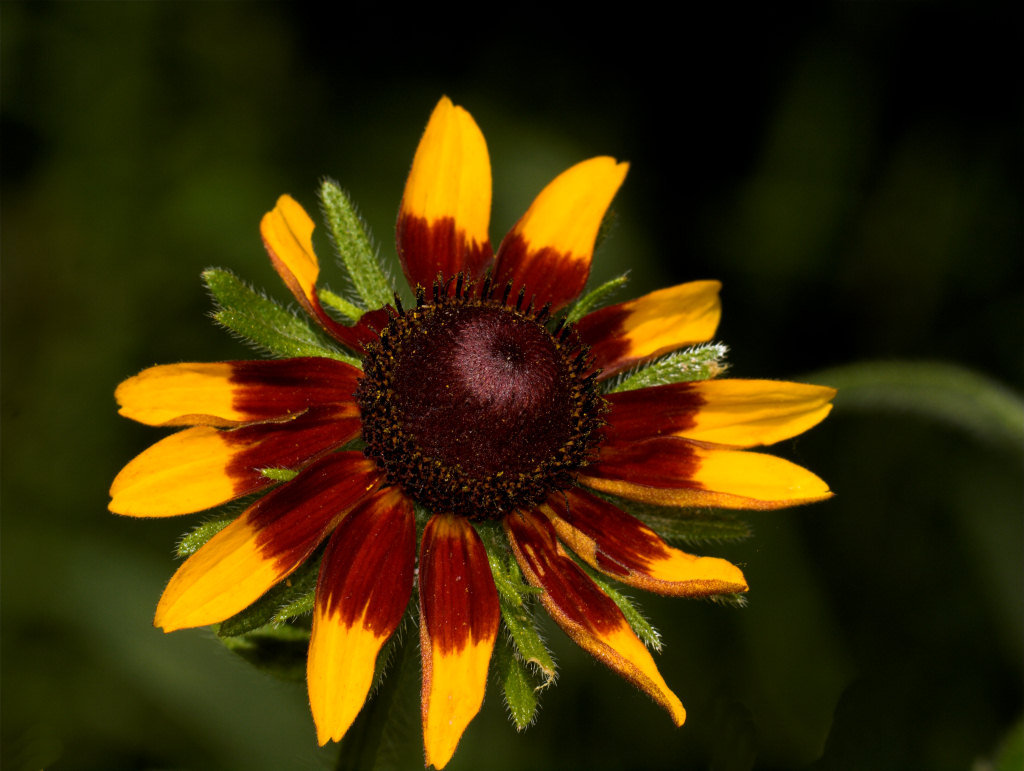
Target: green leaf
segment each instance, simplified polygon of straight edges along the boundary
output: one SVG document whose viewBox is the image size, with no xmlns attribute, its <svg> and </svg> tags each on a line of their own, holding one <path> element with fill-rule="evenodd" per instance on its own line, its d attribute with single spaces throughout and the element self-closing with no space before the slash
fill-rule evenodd
<svg viewBox="0 0 1024 771">
<path fill-rule="evenodd" d="M 321 184 L 320 195 L 323 212 L 334 247 L 350 277 L 357 293 L 368 308 L 373 309 L 382 307 L 392 302 L 394 289 L 375 255 L 369 235 L 348 194 L 334 180 L 326 179 Z"/>
<path fill-rule="evenodd" d="M 839 389 L 834 401 L 836 414 L 846 411 L 893 412 L 919 416 L 940 422 L 974 435 L 983 441 L 999 443 L 1017 450 L 1024 448 L 1024 398 L 995 380 L 963 367 L 939 362 L 861 362 L 810 374 L 803 379 Z"/>
<path fill-rule="evenodd" d="M 218 635 L 222 637 L 231 637 L 243 635 L 258 629 L 265 635 L 274 636 L 278 630 L 290 628 L 286 625 L 280 625 L 285 619 L 292 618 L 312 609 L 314 595 L 320 560 L 318 556 L 309 558 L 287 578 L 277 584 L 269 590 L 256 602 L 220 624 Z M 277 625 L 263 630 L 269 624 Z"/>
<path fill-rule="evenodd" d="M 531 673 L 524 662 L 516 656 L 514 644 L 509 638 L 504 642 L 498 641 L 495 648 L 495 670 L 501 682 L 507 707 L 517 730 L 522 731 L 533 723 L 537 714 L 539 703 L 537 692 L 543 685 L 535 674 Z"/>
<path fill-rule="evenodd" d="M 218 269 L 207 269 L 201 276 L 218 306 L 213 316 L 218 323 L 258 348 L 272 355 L 286 358 L 306 356 L 331 357 L 359 366 L 358 360 L 340 352 L 324 343 L 304 319 L 292 313 L 274 301 L 255 290 L 229 271 Z"/>
<path fill-rule="evenodd" d="M 628 274 L 623 274 L 606 282 L 588 293 L 574 304 L 567 315 L 567 323 L 574 323 L 585 315 L 605 302 L 609 297 L 628 283 Z"/>
<path fill-rule="evenodd" d="M 607 496 L 600 496 L 611 500 L 617 506 L 646 524 L 664 539 L 672 543 L 683 543 L 690 546 L 699 546 L 711 543 L 736 542 L 752 537 L 753 531 L 749 523 L 730 512 L 714 509 L 677 508 L 656 506 Z"/>
<path fill-rule="evenodd" d="M 576 559 L 579 565 L 608 597 L 612 599 L 622 612 L 630 626 L 645 645 L 656 651 L 661 651 L 661 638 L 659 633 L 647 620 L 631 600 L 616 589 L 601 575 L 584 563 Z"/>
<path fill-rule="evenodd" d="M 668 354 L 614 379 L 606 391 L 611 393 L 627 391 L 680 382 L 690 382 L 711 379 L 724 373 L 727 367 L 724 363 L 724 359 L 728 352 L 727 346 L 720 343 L 706 343 Z"/>
<path fill-rule="evenodd" d="M 262 632 L 233 637 L 222 637 L 221 642 L 230 650 L 239 655 L 251 664 L 262 670 L 282 679 L 290 681 L 304 681 L 306 674 L 306 662 L 309 640 L 309 630 L 291 626 L 282 626 L 270 634 Z"/>
</svg>

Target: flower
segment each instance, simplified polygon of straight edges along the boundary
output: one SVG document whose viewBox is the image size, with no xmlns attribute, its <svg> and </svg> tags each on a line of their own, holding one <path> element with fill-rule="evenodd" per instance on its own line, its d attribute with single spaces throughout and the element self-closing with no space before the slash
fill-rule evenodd
<svg viewBox="0 0 1024 771">
<path fill-rule="evenodd" d="M 631 587 L 690 597 L 747 591 L 742 571 L 725 560 L 680 552 L 613 500 L 666 506 L 770 509 L 824 499 L 831 493 L 816 475 L 779 458 L 746 450 L 795 436 L 826 417 L 832 389 L 773 381 L 714 379 L 614 389 L 615 378 L 675 350 L 711 339 L 720 316 L 717 281 L 689 282 L 585 314 L 574 324 L 555 319 L 585 288 L 598 227 L 626 174 L 627 164 L 602 156 L 575 165 L 547 185 L 493 254 L 488 235 L 491 187 L 489 158 L 483 136 L 470 114 L 444 97 L 434 110 L 415 155 L 396 224 L 398 255 L 416 301 L 408 310 L 399 302 L 366 312 L 351 327 L 338 322 L 321 304 L 311 218 L 290 196 L 282 196 L 260 225 L 272 263 L 301 306 L 335 341 L 361 359 L 361 368 L 331 356 L 155 366 L 120 384 L 116 393 L 122 415 L 150 425 L 184 427 L 132 459 L 112 483 L 110 509 L 117 514 L 156 517 L 193 513 L 269 490 L 181 565 L 159 601 L 154 624 L 168 631 L 218 623 L 243 610 L 296 570 L 325 543 L 316 590 L 306 676 L 318 741 L 341 740 L 367 698 L 379 652 L 399 625 L 417 587 L 423 680 L 422 711 L 426 763 L 442 768 L 482 703 L 489 664 L 501 621 L 500 602 L 479 528 L 499 522 L 518 567 L 548 613 L 577 644 L 653 698 L 681 726 L 686 713 L 618 606 L 579 563 Z M 417 549 L 417 506 L 429 512 Z"/>
</svg>

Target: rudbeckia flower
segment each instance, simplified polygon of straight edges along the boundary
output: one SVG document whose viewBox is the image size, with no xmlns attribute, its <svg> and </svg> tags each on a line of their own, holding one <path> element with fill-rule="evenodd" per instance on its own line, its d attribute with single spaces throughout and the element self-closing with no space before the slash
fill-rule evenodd
<svg viewBox="0 0 1024 771">
<path fill-rule="evenodd" d="M 599 226 L 628 169 L 610 157 L 591 158 L 566 170 L 542 191 L 494 252 L 489 239 L 491 173 L 485 140 L 470 114 L 444 97 L 434 110 L 414 158 L 396 223 L 398 256 L 415 301 L 382 303 L 345 325 L 325 308 L 312 241 L 313 221 L 295 200 L 284 195 L 260 223 L 271 262 L 300 305 L 346 355 L 155 366 L 123 382 L 115 393 L 122 415 L 149 425 L 183 427 L 129 462 L 112 484 L 110 510 L 127 516 L 160 517 L 197 512 L 265 492 L 184 562 L 169 582 L 156 611 L 155 625 L 169 631 L 220 623 L 249 606 L 312 558 L 320 559 L 308 653 L 308 693 L 319 742 L 342 739 L 368 697 L 379 652 L 399 625 L 416 590 L 422 670 L 421 704 L 426 764 L 444 767 L 480 706 L 503 613 L 481 531 L 498 532 L 543 607 L 574 642 L 651 697 L 680 726 L 686 713 L 602 579 L 667 595 L 698 597 L 747 591 L 743 572 L 725 560 L 681 552 L 624 509 L 631 502 L 678 508 L 772 509 L 824 499 L 831 494 L 819 477 L 785 460 L 748 449 L 793 437 L 825 418 L 832 389 L 775 381 L 671 378 L 660 386 L 628 387 L 629 377 L 674 351 L 710 340 L 720 318 L 718 282 L 689 282 L 570 318 L 566 311 L 585 289 Z"/>
</svg>

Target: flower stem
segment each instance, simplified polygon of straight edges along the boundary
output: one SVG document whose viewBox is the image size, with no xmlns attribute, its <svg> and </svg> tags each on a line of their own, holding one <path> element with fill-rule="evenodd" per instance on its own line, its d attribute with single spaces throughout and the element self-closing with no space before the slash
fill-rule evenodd
<svg viewBox="0 0 1024 771">
<path fill-rule="evenodd" d="M 837 387 L 836 410 L 888 411 L 919 415 L 966 431 L 981 439 L 1009 446 L 1019 450 L 1024 447 L 1024 399 L 1012 390 L 988 377 L 961 366 L 938 362 L 860 362 L 806 375 L 807 381 Z"/>
</svg>

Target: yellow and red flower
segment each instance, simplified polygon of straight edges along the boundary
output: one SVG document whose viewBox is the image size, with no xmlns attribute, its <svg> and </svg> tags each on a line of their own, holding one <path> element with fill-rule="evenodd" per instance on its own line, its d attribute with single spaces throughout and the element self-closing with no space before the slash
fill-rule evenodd
<svg viewBox="0 0 1024 771">
<path fill-rule="evenodd" d="M 154 366 L 122 383 L 115 393 L 123 416 L 151 425 L 183 427 L 131 460 L 112 483 L 110 510 L 123 515 L 158 517 L 199 512 L 254 493 L 266 493 L 192 555 L 174 574 L 159 603 L 154 624 L 168 631 L 218 623 L 248 607 L 325 545 L 317 584 L 307 671 L 309 698 L 320 744 L 343 737 L 368 696 L 379 651 L 399 625 L 417 588 L 423 680 L 422 711 L 426 763 L 441 768 L 449 761 L 463 732 L 482 704 L 489 663 L 501 621 L 498 594 L 476 523 L 499 520 L 526 582 L 537 588 L 542 606 L 576 643 L 663 705 L 678 726 L 686 713 L 620 609 L 571 556 L 623 584 L 663 594 L 694 597 L 747 591 L 742 571 L 723 559 L 687 555 L 608 499 L 670 506 L 771 509 L 825 499 L 831 493 L 819 477 L 783 459 L 747 450 L 798 435 L 826 417 L 833 390 L 786 382 L 716 379 L 618 391 L 607 388 L 611 377 L 713 336 L 720 316 L 717 281 L 687 283 L 585 314 L 576 324 L 548 322 L 579 296 L 586 284 L 598 227 L 626 174 L 627 165 L 603 156 L 574 165 L 546 187 L 493 253 L 489 238 L 491 175 L 485 140 L 471 115 L 445 98 L 436 106 L 416 153 L 397 219 L 397 252 L 417 305 L 370 310 L 352 326 L 340 323 L 320 305 L 312 220 L 293 198 L 282 196 L 260 225 L 272 263 L 303 309 L 335 340 L 362 360 L 362 368 L 328 357 Z M 417 548 L 415 503 L 430 512 Z M 267 469 L 298 472 L 282 484 Z"/>
</svg>

